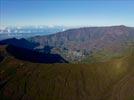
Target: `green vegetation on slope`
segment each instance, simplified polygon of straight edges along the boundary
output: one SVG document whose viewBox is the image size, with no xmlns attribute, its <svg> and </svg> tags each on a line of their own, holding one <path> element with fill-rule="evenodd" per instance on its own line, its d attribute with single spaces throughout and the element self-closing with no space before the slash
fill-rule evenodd
<svg viewBox="0 0 134 100">
<path fill-rule="evenodd" d="M 81 61 L 77 63 L 85 63 L 89 64 L 90 63 L 105 62 L 113 59 L 117 59 L 118 57 L 118 59 L 123 57 L 127 55 L 133 55 L 134 51 L 134 47 L 133 44 L 130 43 L 129 46 L 125 46 L 127 47 L 123 50 L 119 52 L 115 52 L 108 50 L 100 50 L 96 52 L 92 52 L 89 56 L 86 57 Z"/>
<path fill-rule="evenodd" d="M 25 100 L 123 100 L 121 99 L 117 99 L 115 96 L 114 99 L 111 99 L 114 89 L 120 82 L 123 78 L 130 74 L 134 72 L 134 56 L 130 54 L 130 56 L 123 57 L 118 59 L 114 59 L 106 62 L 97 63 L 93 64 L 44 64 L 32 63 L 15 59 L 12 57 L 8 57 L 3 60 L 0 64 L 0 100 L 20 100 L 18 99 Z M 134 92 L 133 92 L 131 96 L 124 98 L 130 98 L 132 97 Z M 128 99 L 123 99 L 126 100 Z"/>
</svg>

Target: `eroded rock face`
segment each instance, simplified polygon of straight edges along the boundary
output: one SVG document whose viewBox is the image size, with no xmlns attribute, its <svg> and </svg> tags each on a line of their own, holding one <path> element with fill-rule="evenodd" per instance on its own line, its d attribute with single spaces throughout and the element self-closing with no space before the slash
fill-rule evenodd
<svg viewBox="0 0 134 100">
<path fill-rule="evenodd" d="M 33 37 L 29 39 L 31 41 L 39 44 L 38 47 L 40 49 L 47 45 L 60 49 L 59 51 L 54 51 L 57 52 L 58 52 L 66 58 L 68 58 L 68 60 L 80 60 L 85 56 L 87 56 L 87 52 L 90 56 L 90 52 L 95 52 L 103 50 L 111 52 L 115 52 L 119 53 L 121 52 L 130 45 L 134 45 L 134 28 L 121 25 L 121 26 L 102 27 L 88 27 L 75 29 L 71 29 L 66 31 L 57 33 L 52 35 L 42 36 Z"/>
</svg>

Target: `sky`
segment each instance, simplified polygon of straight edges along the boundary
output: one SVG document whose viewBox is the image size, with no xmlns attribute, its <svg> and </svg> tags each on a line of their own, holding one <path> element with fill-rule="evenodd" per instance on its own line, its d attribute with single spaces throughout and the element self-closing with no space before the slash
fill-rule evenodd
<svg viewBox="0 0 134 100">
<path fill-rule="evenodd" d="M 0 0 L 0 26 L 23 26 L 28 25 L 46 25 L 51 26 L 55 25 L 72 26 L 106 26 L 119 25 L 134 26 L 134 0 Z"/>
</svg>

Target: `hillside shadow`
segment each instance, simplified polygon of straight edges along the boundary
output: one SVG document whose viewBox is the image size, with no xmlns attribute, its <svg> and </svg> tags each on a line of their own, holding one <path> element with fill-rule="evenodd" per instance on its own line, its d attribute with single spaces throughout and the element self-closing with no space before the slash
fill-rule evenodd
<svg viewBox="0 0 134 100">
<path fill-rule="evenodd" d="M 4 58 L 4 57 L 0 55 L 0 62 L 2 62 Z"/>
<path fill-rule="evenodd" d="M 47 53 L 39 52 L 32 50 L 24 48 L 18 47 L 12 45 L 8 45 L 6 49 L 8 53 L 9 53 L 15 57 L 15 58 L 23 60 L 32 62 L 37 63 L 68 63 L 68 61 L 67 61 L 58 54 L 53 54 Z M 47 48 L 48 50 L 48 47 Z M 46 51 L 46 48 L 45 49 Z"/>
</svg>

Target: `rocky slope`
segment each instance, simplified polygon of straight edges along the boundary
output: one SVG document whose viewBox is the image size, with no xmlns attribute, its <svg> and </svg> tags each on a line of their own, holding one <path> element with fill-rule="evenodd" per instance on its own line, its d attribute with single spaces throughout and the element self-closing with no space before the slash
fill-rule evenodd
<svg viewBox="0 0 134 100">
<path fill-rule="evenodd" d="M 117 53 L 122 53 L 123 51 L 124 50 L 130 47 L 134 46 L 134 28 L 132 27 L 127 27 L 122 25 L 120 26 L 102 27 L 88 27 L 75 29 L 71 29 L 66 31 L 57 33 L 52 35 L 44 36 L 38 36 L 30 38 L 29 41 L 34 42 L 32 43 L 36 43 L 40 44 L 35 48 L 38 49 L 43 49 L 45 45 L 46 46 L 48 45 L 53 47 L 52 52 L 54 52 L 58 53 L 70 61 L 80 61 L 84 58 L 90 56 L 92 53 L 97 52 L 104 51 L 108 53 L 108 52 L 112 54 L 116 52 Z"/>
</svg>

